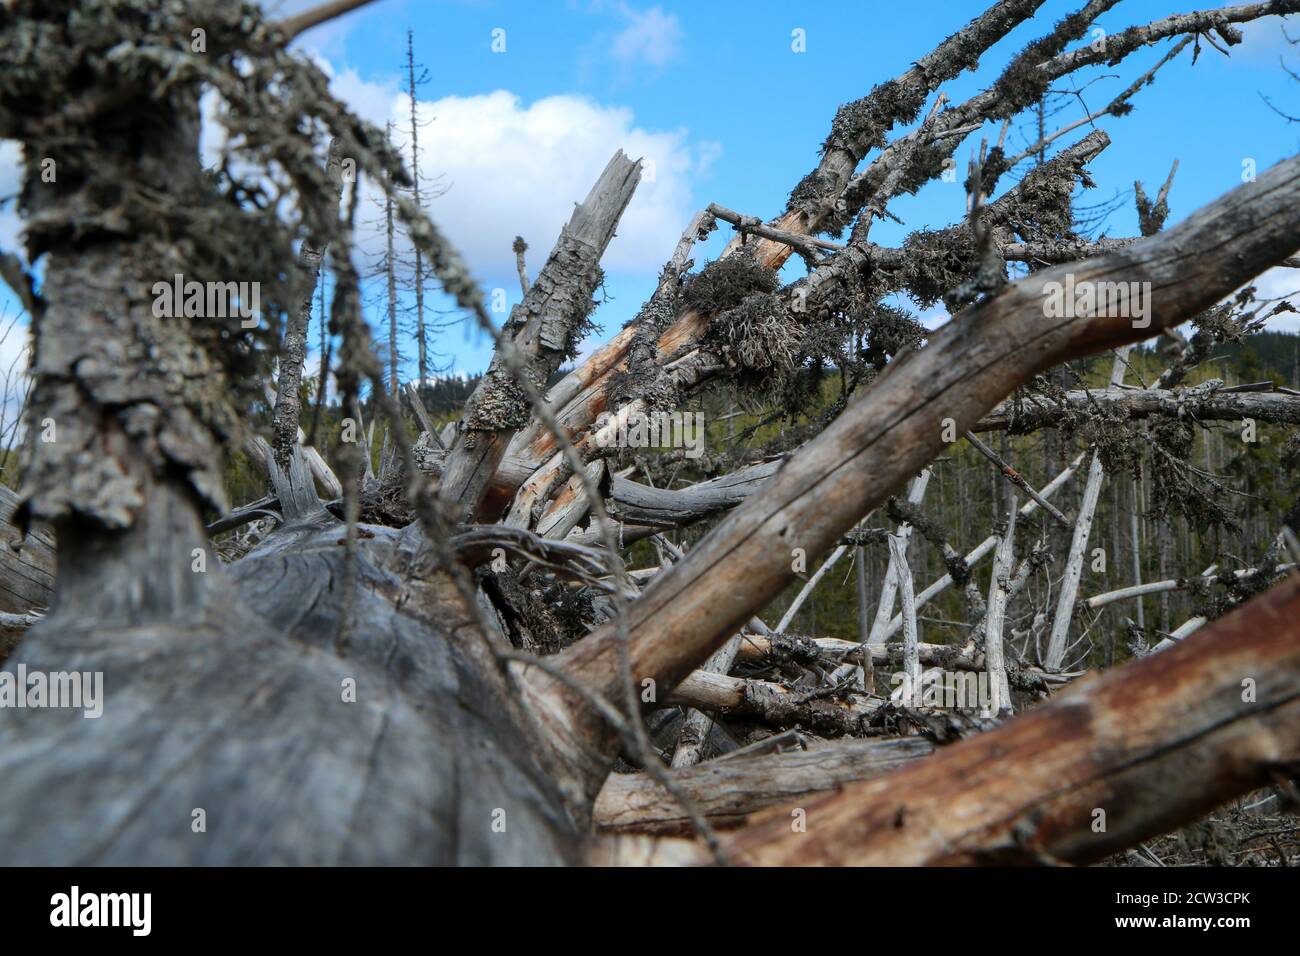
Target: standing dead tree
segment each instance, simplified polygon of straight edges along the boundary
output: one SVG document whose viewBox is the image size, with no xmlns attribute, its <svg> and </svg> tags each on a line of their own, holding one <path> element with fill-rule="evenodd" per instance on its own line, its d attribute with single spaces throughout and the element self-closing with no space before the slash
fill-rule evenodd
<svg viewBox="0 0 1300 956">
<path fill-rule="evenodd" d="M 1071 196 L 1110 137 L 1094 130 L 997 195 L 1005 158 L 986 150 L 973 190 L 976 215 L 949 230 L 917 232 L 895 250 L 867 238 L 893 198 L 938 176 L 969 133 L 1037 105 L 1051 81 L 1154 43 L 1212 32 L 1231 46 L 1239 23 L 1300 7 L 1286 0 L 1180 15 L 1111 35 L 1104 53 L 1077 42 L 1114 0 L 1092 0 L 1031 43 L 983 93 L 951 106 L 939 91 L 1039 9 L 1035 0 L 1000 0 L 898 78 L 839 110 L 819 162 L 769 224 L 713 207 L 690 224 L 638 319 L 533 403 L 584 333 L 604 251 L 639 180 L 639 164 L 616 153 L 501 331 L 498 353 L 446 450 L 431 436 L 409 447 L 366 336 L 350 237 L 357 196 L 329 173 L 334 152 L 384 190 L 441 287 L 486 327 L 492 325 L 464 262 L 408 195 L 409 176 L 381 133 L 349 115 L 314 66 L 286 50 L 296 32 L 359 4 L 333 3 L 277 26 L 248 3 L 21 0 L 0 7 L 0 135 L 23 142 L 27 261 L 45 265 L 39 285 L 9 256 L 5 274 L 29 303 L 36 337 L 31 417 L 57 423 L 57 442 L 32 441 L 16 520 L 49 522 L 59 540 L 57 598 L 11 658 L 32 670 L 103 671 L 106 692 L 101 720 L 56 708 L 0 711 L 0 860 L 19 863 L 577 863 L 593 829 L 682 833 L 687 820 L 705 839 L 656 843 L 647 859 L 771 863 L 1091 861 L 1175 826 L 1295 768 L 1300 730 L 1299 584 L 1289 578 L 1172 646 L 932 755 L 929 740 L 816 742 L 805 756 L 780 752 L 793 738 L 880 735 L 910 715 L 853 680 L 853 668 L 903 660 L 914 676 L 923 663 L 1049 694 L 1069 677 L 997 653 L 1006 608 L 1035 566 L 1003 532 L 988 603 L 965 645 L 921 642 L 915 615 L 937 583 L 913 596 L 907 555 L 889 539 L 902 586 L 901 647 L 887 610 L 877 640 L 836 644 L 771 633 L 756 615 L 797 576 L 792 558 L 886 543 L 885 529 L 851 530 L 878 507 L 942 552 L 950 581 L 978 599 L 969 566 L 1000 543 L 997 535 L 964 556 L 916 501 L 889 503 L 962 434 L 1014 420 L 1036 375 L 1070 360 L 1126 346 L 1203 315 L 1242 284 L 1300 249 L 1300 158 L 1285 160 L 1162 233 L 1096 243 L 1074 231 Z M 156 307 L 184 283 L 260 282 L 263 315 L 288 316 L 281 375 L 301 366 L 303 302 L 315 283 L 280 275 L 298 239 L 330 252 L 340 395 L 348 408 L 368 380 L 393 428 L 410 522 L 358 524 L 358 451 L 346 449 L 344 524 L 323 507 L 274 531 L 238 562 L 210 561 L 202 509 L 224 510 L 221 456 L 240 439 L 242 394 L 256 391 L 258 354 L 277 345 L 201 305 Z M 842 401 L 797 448 L 691 488 L 652 488 L 613 471 L 605 439 L 635 415 L 672 408 L 708 383 L 795 397 L 803 368 L 835 359 L 844 374 Z M 672 703 L 780 729 L 726 759 L 701 761 L 688 735 L 679 768 L 665 771 L 645 740 Z M 1065 283 L 1150 288 L 1149 322 L 1099 306 L 1058 315 L 1044 304 Z M 635 541 L 703 519 L 719 523 L 647 579 L 624 573 L 621 551 Z M 199 97 L 212 90 L 251 178 L 232 162 L 208 175 L 198 161 Z M 882 300 L 896 293 L 950 305 L 954 318 L 932 334 Z M 721 260 L 691 273 L 690 246 L 720 218 L 739 229 Z M 1187 407 L 1164 381 L 1159 396 L 1095 396 L 1161 417 Z M 287 407 L 274 444 L 295 475 L 298 415 Z M 1275 553 L 1243 579 L 1262 592 L 1285 564 Z M 811 800 L 807 833 L 789 833 L 787 799 Z M 1040 414 L 1044 424 L 1095 397 L 1084 387 Z M 782 289 L 775 272 L 794 251 L 809 274 Z M 857 322 L 855 355 L 831 331 L 845 315 Z M 645 843 L 614 837 L 595 849 L 619 859 Z M 646 772 L 610 780 L 620 751 Z M 787 664 L 820 677 L 812 683 L 774 679 Z M 1013 282 L 1005 263 L 1027 259 L 1036 269 Z M 1114 821 L 1100 837 L 1089 826 L 1098 807 Z M 57 183 L 40 178 L 44 157 L 60 164 Z M 562 614 L 583 633 L 558 641 Z M 1047 501 L 1078 461 L 1038 493 Z M 1020 534 L 1037 500 L 1015 511 Z M 776 660 L 765 674 L 730 672 Z M 285 518 L 297 507 L 276 484 Z"/>
</svg>

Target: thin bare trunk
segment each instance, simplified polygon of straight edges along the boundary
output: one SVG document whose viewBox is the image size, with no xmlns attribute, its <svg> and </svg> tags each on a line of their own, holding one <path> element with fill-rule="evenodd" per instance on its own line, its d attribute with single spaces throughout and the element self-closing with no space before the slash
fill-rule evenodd
<svg viewBox="0 0 1300 956">
<path fill-rule="evenodd" d="M 1063 663 L 1093 520 L 1104 476 L 1100 453 L 1094 451 L 1060 586 L 1060 590 L 1048 644 L 1043 663 L 1049 670 L 1059 670 Z M 1130 348 L 1126 347 L 1117 350 L 1112 367 L 1110 382 L 1112 389 L 1122 383 Z"/>
</svg>

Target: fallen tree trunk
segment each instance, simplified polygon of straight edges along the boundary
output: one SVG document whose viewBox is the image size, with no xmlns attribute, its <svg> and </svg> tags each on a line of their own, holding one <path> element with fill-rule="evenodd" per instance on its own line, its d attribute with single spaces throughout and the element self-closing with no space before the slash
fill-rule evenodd
<svg viewBox="0 0 1300 956">
<path fill-rule="evenodd" d="M 671 528 L 682 527 L 718 514 L 739 504 L 761 487 L 764 482 L 781 467 L 782 458 L 748 466 L 726 475 L 679 489 L 657 488 L 623 478 L 613 477 L 610 482 L 608 510 L 611 518 L 621 519 L 630 524 L 650 527 Z"/>
<path fill-rule="evenodd" d="M 789 814 L 778 811 L 726 840 L 726 849 L 737 861 L 753 864 L 897 865 L 1092 862 L 1199 817 L 1224 801 L 1297 772 L 1300 767 L 1300 576 L 1293 577 L 1160 655 L 1152 655 L 1075 686 L 1059 700 L 885 777 L 857 784 L 807 804 L 807 833 L 790 833 Z"/>
<path fill-rule="evenodd" d="M 1163 328 L 1198 309 L 1300 243 L 1295 162 L 1271 171 L 1166 236 L 1073 268 L 1088 281 L 1151 281 L 1161 292 L 1156 324 L 1131 327 L 1086 315 L 1041 322 L 1042 292 L 1065 271 L 1042 272 L 959 317 L 922 349 L 901 356 L 833 426 L 782 466 L 744 506 L 632 606 L 629 643 L 619 621 L 548 661 L 513 652 L 482 615 L 470 582 L 426 508 L 423 528 L 342 527 L 326 510 L 269 537 L 231 569 L 200 561 L 208 552 L 199 507 L 221 508 L 221 459 L 239 423 L 237 333 L 180 315 L 164 323 L 148 306 L 149 278 L 221 269 L 267 278 L 291 257 L 289 232 L 260 260 L 239 256 L 268 224 L 220 191 L 198 163 L 199 92 L 213 89 L 230 108 L 216 110 L 251 154 L 298 166 L 324 127 L 390 197 L 404 180 L 399 162 L 366 146 L 376 137 L 329 100 L 322 76 L 266 38 L 254 6 L 222 18 L 211 4 L 166 5 L 144 24 L 106 17 L 87 32 L 71 1 L 24 5 L 17 48 L 50 74 L 25 66 L 0 82 L 0 133 L 22 139 L 29 158 L 59 149 L 75 167 L 57 190 L 42 188 L 34 163 L 24 171 L 30 259 L 44 259 L 32 409 L 59 420 L 60 441 L 33 447 L 29 511 L 54 523 L 64 548 L 56 606 L 19 649 L 30 668 L 104 672 L 106 720 L 58 709 L 0 712 L 0 852 L 7 863 L 571 863 L 613 749 L 577 692 L 538 676 L 541 665 L 612 696 L 626 677 L 658 681 L 661 700 L 790 575 L 793 550 L 823 554 L 863 512 L 936 455 L 948 417 L 960 433 L 1034 370 Z M 789 232 L 809 231 L 833 212 L 858 160 L 935 89 L 1033 12 L 1037 0 L 1005 0 L 855 110 L 874 118 L 836 131 L 816 175 L 780 221 Z M 346 231 L 329 228 L 341 247 L 336 315 L 345 331 L 342 392 L 353 405 L 369 344 L 362 333 Z M 416 242 L 460 306 L 489 321 L 462 261 L 401 195 Z M 815 699 L 750 681 L 703 679 L 713 700 L 801 706 Z M 290 173 L 305 220 L 323 226 L 338 213 L 326 178 L 299 167 Z M 1143 694 L 1121 696 L 1089 717 L 1105 731 L 1103 758 L 1126 746 L 1120 716 Z M 215 56 L 191 57 L 168 42 L 205 10 Z M 1246 782 L 1275 754 L 1266 747 L 1209 779 L 1205 794 Z M 657 344 L 674 352 L 698 339 L 707 315 L 676 316 Z M 492 468 L 469 463 L 449 485 L 457 501 L 475 501 Z M 1297 668 L 1279 655 L 1265 660 L 1267 701 Z M 1072 748 L 1085 734 L 1069 709 L 1046 747 Z M 1168 651 L 1183 702 L 1200 674 L 1181 673 L 1193 642 Z M 708 355 L 681 354 L 682 383 L 711 375 Z M 544 504 L 564 469 L 533 478 Z M 589 415 L 610 392 L 568 395 Z M 514 424 L 480 419 L 469 430 L 509 434 Z M 1172 705 L 1160 725 L 1187 729 L 1186 710 Z M 893 187 L 902 181 L 903 162 L 875 166 Z M 761 260 L 779 266 L 789 247 L 768 242 Z M 290 122 L 268 124 L 264 114 L 278 105 Z M 924 136 L 889 155 L 913 157 Z M 109 110 L 95 102 L 104 87 L 115 91 Z M 1179 794 L 1179 813 L 1205 797 Z M 857 834 L 849 826 L 842 847 L 852 854 Z M 1151 674 L 1137 690 L 1159 693 Z M 902 87 L 903 103 L 879 110 Z"/>
<path fill-rule="evenodd" d="M 854 523 L 943 450 L 945 420 L 961 434 L 1028 377 L 1061 361 L 1140 340 L 1196 314 L 1300 246 L 1300 157 L 1284 161 L 1196 213 L 1175 228 L 1098 259 L 1037 272 L 960 315 L 931 336 L 928 346 L 893 362 L 875 383 L 667 573 L 655 578 L 627 613 L 628 648 L 635 680 L 652 679 L 671 688 L 794 578 L 792 549 L 821 555 Z M 535 709 L 571 762 L 572 784 L 595 796 L 617 744 L 581 697 L 549 678 L 531 674 Z M 1153 295 L 1147 322 L 1123 316 L 1050 316 L 1046 302 L 1070 277 L 1073 282 L 1148 282 Z M 607 624 L 557 658 L 572 678 L 603 694 L 614 695 L 620 685 L 618 628 Z"/>
<path fill-rule="evenodd" d="M 259 552 L 231 566 L 225 611 L 211 611 L 200 620 L 143 627 L 105 627 L 89 619 L 72 628 L 67 614 L 34 627 L 11 661 L 30 671 L 103 671 L 102 719 L 86 720 L 79 709 L 7 709 L 0 713 L 0 761 L 7 811 L 0 819 L 0 861 L 8 865 L 376 865 L 551 865 L 573 861 L 577 835 L 537 758 L 541 750 L 486 652 L 476 616 L 448 584 L 407 590 L 403 611 L 394 610 L 395 581 L 360 554 L 348 655 L 340 658 L 333 645 L 344 615 L 342 527 L 332 520 L 322 531 L 278 549 L 273 537 Z M 491 747 L 465 746 L 466 741 L 492 741 Z"/>
<path fill-rule="evenodd" d="M 55 580 L 56 561 L 54 537 L 47 529 L 39 526 L 30 528 L 25 535 L 10 522 L 18 502 L 18 496 L 7 487 L 0 485 L 0 664 L 4 661 L 12 649 L 38 619 L 31 612 L 45 609 L 51 603 Z"/>
<path fill-rule="evenodd" d="M 978 65 L 981 55 L 1023 22 L 1031 19 L 1043 0 L 999 0 L 893 80 L 876 86 L 868 95 L 842 107 L 816 167 L 793 190 L 787 211 L 766 225 L 776 232 L 808 237 L 861 208 L 862 200 L 850 207 L 843 198 L 859 163 L 872 149 L 884 146 L 886 134 L 896 126 L 914 121 L 928 98 L 945 82 Z M 632 323 L 552 389 L 547 400 L 563 428 L 573 435 L 588 429 L 602 412 L 612 410 L 610 386 L 617 372 L 625 370 L 638 329 Z M 530 507 L 562 467 L 554 437 L 536 419 L 514 437 L 507 453 L 534 462 L 537 470 L 522 486 L 494 480 L 490 502 L 503 507 L 516 492 Z M 683 354 L 707 329 L 710 317 L 689 309 L 676 318 L 655 340 L 656 361 Z M 786 263 L 794 249 L 784 241 L 762 238 L 749 245 L 761 266 L 777 271 Z M 739 235 L 723 250 L 722 258 L 736 253 L 746 244 Z M 837 121 L 841 115 L 861 118 L 856 128 L 846 128 Z M 954 150 L 960 139 L 953 136 L 948 141 Z M 909 135 L 900 142 L 914 144 Z M 910 148 L 909 158 L 918 151 Z"/>
<path fill-rule="evenodd" d="M 674 690 L 668 701 L 696 708 L 718 709 L 725 708 L 737 715 L 751 718 L 779 728 L 799 726 L 828 735 L 858 734 L 864 730 L 864 722 L 882 706 L 882 701 L 856 694 L 840 697 L 821 692 L 798 692 L 772 682 L 741 678 L 703 670 L 688 675 Z"/>
<path fill-rule="evenodd" d="M 798 639 L 745 634 L 742 639 L 737 656 L 741 661 L 755 661 L 788 657 L 800 660 L 804 651 L 810 651 L 812 656 L 823 655 L 832 660 L 860 662 L 864 651 L 873 663 L 901 662 L 903 651 L 902 643 L 862 645 L 856 642 L 835 638 Z M 917 643 L 917 650 L 922 664 L 960 670 L 978 671 L 984 668 L 984 656 L 972 647 L 923 643 Z"/>
<path fill-rule="evenodd" d="M 8 488 L 0 485 L 0 611 L 18 614 L 48 607 L 52 600 L 56 566 L 55 541 L 50 531 L 42 526 L 31 527 L 24 536 L 21 530 L 11 523 L 19 497 Z"/>
<path fill-rule="evenodd" d="M 1097 610 L 1115 602 L 1137 598 L 1147 595 L 1186 589 L 1197 583 L 1213 582 L 1223 580 L 1242 579 L 1262 573 L 1260 568 L 1247 568 L 1231 572 L 1227 572 L 1220 578 L 1210 575 L 1202 575 L 1198 578 L 1179 578 L 1134 585 L 1099 594 L 1080 602 L 1082 606 L 1092 610 Z M 1281 564 L 1263 572 L 1271 577 L 1294 568 L 1295 564 Z"/>
<path fill-rule="evenodd" d="M 1029 396 L 1022 401 L 1003 403 L 978 421 L 972 430 L 979 432 L 1013 428 L 1019 433 L 1058 425 L 1067 419 L 1068 413 L 1095 410 L 1116 411 L 1131 419 L 1144 419 L 1155 415 L 1195 421 L 1240 421 L 1249 418 L 1265 422 L 1300 424 L 1300 396 L 1289 392 L 1224 392 L 1208 383 L 1188 389 L 1130 389 L 1114 388 L 1068 391 L 1060 402 L 1037 396 Z"/>
<path fill-rule="evenodd" d="M 703 711 L 691 708 L 685 713 L 671 761 L 671 767 L 675 769 L 687 768 L 697 764 L 704 758 L 704 748 L 714 721 L 712 717 Z M 701 671 L 726 675 L 732 667 L 742 636 L 735 635 L 706 661 Z"/>
<path fill-rule="evenodd" d="M 834 741 L 787 753 L 718 759 L 693 767 L 673 771 L 672 778 L 715 828 L 741 825 L 747 815 L 769 807 L 782 805 L 856 781 L 880 776 L 933 753 L 935 745 L 922 737 L 889 739 L 859 739 Z M 692 825 L 677 801 L 649 776 L 639 773 L 610 775 L 596 800 L 593 820 L 600 831 L 688 835 Z"/>
</svg>

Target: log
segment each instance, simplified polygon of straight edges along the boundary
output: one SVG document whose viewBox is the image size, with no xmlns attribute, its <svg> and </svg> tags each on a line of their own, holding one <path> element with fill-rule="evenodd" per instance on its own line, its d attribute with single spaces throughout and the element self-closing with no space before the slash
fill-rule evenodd
<svg viewBox="0 0 1300 956">
<path fill-rule="evenodd" d="M 714 723 L 713 718 L 705 712 L 692 708 L 685 713 L 670 765 L 675 769 L 697 765 L 704 756 L 704 747 Z M 743 636 L 735 635 L 706 661 L 700 670 L 711 673 L 727 674 L 732 666 Z"/>
<path fill-rule="evenodd" d="M 1294 773 L 1300 756 L 1300 576 L 1293 577 L 1161 654 L 1151 655 L 1079 684 L 1059 700 L 1025 714 L 996 729 L 945 748 L 932 757 L 875 780 L 847 785 L 839 792 L 806 804 L 807 832 L 791 834 L 788 812 L 773 810 L 765 819 L 723 840 L 734 861 L 765 866 L 789 864 L 884 865 L 1091 863 L 1197 818 L 1223 802 Z"/>
<path fill-rule="evenodd" d="M 1186 589 L 1193 583 L 1193 579 L 1179 578 L 1134 585 L 1109 591 L 1084 600 L 1080 604 L 1090 610 L 1096 610 L 1117 602 L 1141 597 L 1146 595 Z M 1232 572 L 1233 577 L 1240 579 L 1259 574 L 1261 570 L 1253 567 Z M 1270 574 L 1278 574 L 1296 567 L 1294 563 L 1274 565 Z M 1209 578 L 1214 581 L 1213 575 L 1201 575 Z"/>
<path fill-rule="evenodd" d="M 722 758 L 672 772 L 672 778 L 715 828 L 742 824 L 747 815 L 768 807 L 782 805 L 837 788 L 847 782 L 875 778 L 933 753 L 935 745 L 922 737 L 891 739 L 847 739 L 814 744 L 806 750 L 756 756 Z M 687 835 L 691 824 L 678 803 L 652 778 L 640 773 L 611 775 L 600 792 L 593 811 L 594 826 L 600 831 Z"/>
<path fill-rule="evenodd" d="M 1070 411 L 1081 412 L 1096 409 L 1118 412 L 1131 419 L 1138 420 L 1159 416 L 1196 421 L 1240 421 L 1249 418 L 1264 422 L 1300 424 L 1300 396 L 1281 392 L 1220 392 L 1221 383 L 1209 382 L 1194 387 L 1181 389 L 1130 389 L 1112 388 L 1068 391 L 1060 402 L 1031 394 L 1022 401 L 1001 404 L 978 422 L 972 431 L 980 432 L 1006 429 L 1013 424 L 1018 432 L 1058 426 Z"/>
<path fill-rule="evenodd" d="M 915 706 L 921 692 L 921 675 L 915 602 L 912 584 L 912 575 L 905 551 L 906 540 L 901 533 L 888 538 L 892 566 L 895 570 L 903 620 L 903 672 L 906 676 L 910 706 Z"/>
<path fill-rule="evenodd" d="M 229 566 L 233 586 L 224 609 L 195 621 L 123 629 L 48 620 L 35 628 L 10 662 L 41 670 L 104 672 L 104 717 L 91 721 L 68 709 L 0 710 L 0 865 L 551 865 L 573 861 L 579 839 L 540 760 L 545 752 L 488 659 L 474 614 L 446 584 L 406 591 L 402 613 L 394 609 L 398 583 L 362 552 L 348 657 L 339 657 L 333 646 L 343 610 L 344 551 L 336 525 L 284 548 L 266 548 Z M 197 809 L 204 810 L 206 833 L 191 830 Z M 496 810 L 506 829 L 492 829 Z"/>
<path fill-rule="evenodd" d="M 56 566 L 55 540 L 50 530 L 42 525 L 32 526 L 25 537 L 11 522 L 19 500 L 17 494 L 0 484 L 0 593 L 0 611 L 18 614 L 48 607 L 52 601 Z"/>
<path fill-rule="evenodd" d="M 864 721 L 872 716 L 883 704 L 881 700 L 852 693 L 843 698 L 794 690 L 774 682 L 736 677 L 698 669 L 679 683 L 669 697 L 669 702 L 708 710 L 727 709 L 737 715 L 761 721 L 775 727 L 799 726 L 828 735 L 859 734 L 864 731 Z"/>
<path fill-rule="evenodd" d="M 917 651 L 922 664 L 962 670 L 978 671 L 984 668 L 984 655 L 967 646 L 934 644 L 918 642 Z M 760 661 L 798 651 L 792 640 L 745 633 L 738 650 L 737 659 L 741 661 Z M 851 660 L 861 663 L 863 647 L 857 642 L 834 638 L 814 638 L 808 640 L 815 652 L 836 661 Z M 904 645 L 900 643 L 886 644 L 869 644 L 865 649 L 873 664 L 901 663 Z"/>
<path fill-rule="evenodd" d="M 1173 228 L 1108 256 L 1036 272 L 967 310 L 931 336 L 928 345 L 897 360 L 834 421 L 667 573 L 656 578 L 627 613 L 628 649 L 635 679 L 653 679 L 672 688 L 792 579 L 791 548 L 822 554 L 857 520 L 944 449 L 943 422 L 950 418 L 959 435 L 1030 376 L 1063 360 L 1141 340 L 1202 311 L 1300 246 L 1300 157 L 1293 157 L 1264 172 L 1255 183 L 1243 184 Z M 609 763 L 593 758 L 592 741 L 605 739 L 602 750 L 611 760 L 617 745 L 584 700 L 551 679 L 531 675 L 528 684 L 536 711 L 569 761 L 574 785 L 595 795 Z M 1146 322 L 1127 316 L 1049 315 L 1045 304 L 1052 291 L 1070 281 L 1148 283 L 1153 297 Z M 607 624 L 556 657 L 572 678 L 605 694 L 621 686 L 619 628 Z"/>
<path fill-rule="evenodd" d="M 777 459 L 748 466 L 726 475 L 679 489 L 656 488 L 624 478 L 611 478 L 608 509 L 611 517 L 632 524 L 669 529 L 685 526 L 716 515 L 739 504 L 761 487 L 781 466 L 783 459 Z"/>
</svg>

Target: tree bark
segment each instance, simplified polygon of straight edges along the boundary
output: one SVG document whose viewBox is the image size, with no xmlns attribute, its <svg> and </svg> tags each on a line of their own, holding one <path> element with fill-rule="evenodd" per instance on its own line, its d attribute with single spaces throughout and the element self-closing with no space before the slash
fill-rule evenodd
<svg viewBox="0 0 1300 956">
<path fill-rule="evenodd" d="M 928 346 L 893 362 L 868 390 L 667 573 L 655 579 L 629 610 L 627 628 L 633 675 L 671 686 L 693 669 L 793 577 L 789 549 L 802 546 L 808 554 L 821 553 L 910 474 L 916 473 L 944 448 L 942 421 L 950 417 L 959 435 L 1032 374 L 1070 358 L 1137 341 L 1195 315 L 1300 245 L 1300 157 L 1282 162 L 1167 231 L 1134 244 L 1122 253 L 1037 272 L 963 313 L 931 336 Z M 540 718 L 570 762 L 573 785 L 594 795 L 605 772 L 612 742 L 590 746 L 606 736 L 598 718 L 573 693 L 534 675 L 530 682 Z M 1046 283 L 1065 281 L 1068 274 L 1085 281 L 1150 281 L 1153 295 L 1150 324 L 1137 327 L 1127 317 L 1045 317 Z M 620 683 L 616 628 L 608 624 L 559 656 L 558 661 L 574 679 L 602 692 L 614 692 Z"/>
<path fill-rule="evenodd" d="M 1104 470 L 1099 451 L 1094 451 L 1065 566 L 1047 649 L 1042 663 L 1050 670 L 1061 670 L 1065 654 L 1089 538 L 1104 476 Z M 1123 348 L 1116 353 L 1110 378 L 1112 388 L 1122 384 L 1129 348 Z"/>
<path fill-rule="evenodd" d="M 1293 577 L 1179 645 L 1094 678 L 1049 705 L 1028 712 L 1001 727 L 942 749 L 934 756 L 876 780 L 846 785 L 841 791 L 807 804 L 807 833 L 790 833 L 789 814 L 779 811 L 723 840 L 728 853 L 739 862 L 760 865 L 882 865 L 1091 863 L 1200 816 L 1222 802 L 1295 772 L 1300 755 L 1300 578 Z M 1245 680 L 1252 681 L 1253 700 L 1242 689 Z"/>
<path fill-rule="evenodd" d="M 783 805 L 834 789 L 851 781 L 867 779 L 887 773 L 933 753 L 935 745 L 921 737 L 888 740 L 858 739 L 833 741 L 788 753 L 719 759 L 695 767 L 673 771 L 672 778 L 716 828 L 742 824 L 746 816 L 768 807 Z M 650 776 L 639 774 L 611 774 L 596 800 L 593 817 L 594 826 L 601 831 L 688 835 L 691 831 L 690 822 L 677 802 Z"/>
<path fill-rule="evenodd" d="M 591 297 L 600 280 L 599 262 L 640 179 L 640 162 L 627 159 L 620 150 L 615 154 L 583 203 L 578 205 L 528 294 L 512 313 L 503 332 L 524 359 L 538 387 L 544 390 L 547 379 L 572 352 L 591 307 Z M 470 518 L 475 515 L 516 431 L 528 423 L 530 411 L 501 356 L 496 356 L 465 408 L 461 433 L 449 453 L 439 493 Z"/>
</svg>

